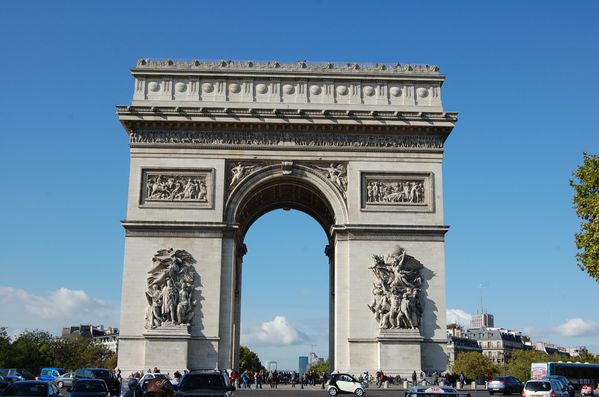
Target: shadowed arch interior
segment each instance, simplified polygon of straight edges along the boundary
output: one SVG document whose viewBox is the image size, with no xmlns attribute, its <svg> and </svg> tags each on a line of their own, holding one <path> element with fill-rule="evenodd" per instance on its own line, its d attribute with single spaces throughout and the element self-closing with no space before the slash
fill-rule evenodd
<svg viewBox="0 0 599 397">
<path fill-rule="evenodd" d="M 330 204 L 319 190 L 305 181 L 298 178 L 288 177 L 280 177 L 255 186 L 245 198 L 237 213 L 236 220 L 240 227 L 241 236 L 244 236 L 251 225 L 262 215 L 275 209 L 295 209 L 306 213 L 311 216 L 324 228 L 325 232 L 330 240 L 330 227 L 335 224 L 335 216 Z"/>
</svg>

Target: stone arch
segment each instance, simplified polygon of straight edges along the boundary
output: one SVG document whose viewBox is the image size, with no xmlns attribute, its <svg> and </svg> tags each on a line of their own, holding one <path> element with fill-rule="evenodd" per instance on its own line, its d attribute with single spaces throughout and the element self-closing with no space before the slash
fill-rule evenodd
<svg viewBox="0 0 599 397">
<path fill-rule="evenodd" d="M 262 215 L 272 210 L 282 208 L 293 208 L 304 212 L 311 216 L 322 226 L 331 241 L 331 227 L 338 224 L 346 224 L 348 216 L 347 208 L 342 192 L 322 175 L 307 165 L 295 165 L 288 171 L 283 171 L 281 165 L 270 165 L 261 168 L 249 175 L 231 190 L 225 205 L 225 222 L 231 225 L 236 223 L 239 227 L 240 236 L 243 237 L 251 225 Z"/>
</svg>

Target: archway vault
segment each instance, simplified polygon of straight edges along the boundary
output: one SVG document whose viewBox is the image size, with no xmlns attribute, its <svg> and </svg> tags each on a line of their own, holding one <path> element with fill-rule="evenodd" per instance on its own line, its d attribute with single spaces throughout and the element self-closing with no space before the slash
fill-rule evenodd
<svg viewBox="0 0 599 397">
<path fill-rule="evenodd" d="M 232 189 L 226 202 L 225 217 L 227 224 L 238 224 L 239 236 L 242 240 L 249 228 L 259 217 L 268 212 L 277 209 L 295 209 L 306 213 L 311 216 L 322 226 L 331 243 L 331 227 L 337 224 L 344 224 L 347 219 L 347 209 L 342 192 L 318 172 L 305 165 L 294 165 L 283 171 L 280 165 L 274 164 L 262 168 L 250 174 Z"/>
</svg>

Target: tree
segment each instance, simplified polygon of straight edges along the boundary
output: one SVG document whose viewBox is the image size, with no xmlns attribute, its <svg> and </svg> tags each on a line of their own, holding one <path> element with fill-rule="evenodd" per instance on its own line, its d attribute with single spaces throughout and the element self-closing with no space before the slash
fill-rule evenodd
<svg viewBox="0 0 599 397">
<path fill-rule="evenodd" d="M 0 368 L 9 367 L 9 359 L 12 355 L 10 350 L 11 348 L 11 343 L 5 327 L 0 327 Z"/>
<path fill-rule="evenodd" d="M 541 363 L 543 362 L 563 360 L 563 357 L 550 357 L 544 352 L 533 350 L 514 350 L 509 362 L 507 363 L 502 372 L 506 375 L 514 376 L 522 381 L 525 381 L 529 379 L 531 374 L 531 363 L 537 362 Z"/>
<path fill-rule="evenodd" d="M 577 215 L 581 220 L 581 231 L 575 235 L 577 247 L 579 251 L 576 255 L 578 262 L 578 266 L 592 277 L 599 282 L 599 156 L 584 153 L 584 160 L 583 165 L 579 166 L 573 175 L 577 180 L 570 180 L 570 185 L 574 188 L 575 192 L 573 200 Z"/>
<path fill-rule="evenodd" d="M 498 367 L 492 360 L 486 357 L 481 352 L 465 352 L 459 354 L 454 362 L 453 371 L 456 373 L 464 373 L 465 377 L 470 380 L 483 379 L 487 377 L 491 377 L 498 373 Z"/>
<path fill-rule="evenodd" d="M 316 365 L 310 366 L 307 370 L 308 372 L 312 371 L 320 374 L 324 372 L 324 373 L 328 374 L 329 372 L 329 360 L 328 357 L 325 361 Z"/>
<path fill-rule="evenodd" d="M 34 374 L 39 374 L 40 369 L 51 363 L 51 345 L 54 337 L 48 332 L 37 330 L 27 330 L 19 335 L 17 339 L 11 344 L 11 357 L 9 357 L 11 366 L 27 369 Z"/>
<path fill-rule="evenodd" d="M 256 372 L 261 370 L 264 368 L 261 363 L 256 353 L 255 353 L 245 346 L 240 346 L 239 371 L 249 370 L 248 371 Z"/>
</svg>

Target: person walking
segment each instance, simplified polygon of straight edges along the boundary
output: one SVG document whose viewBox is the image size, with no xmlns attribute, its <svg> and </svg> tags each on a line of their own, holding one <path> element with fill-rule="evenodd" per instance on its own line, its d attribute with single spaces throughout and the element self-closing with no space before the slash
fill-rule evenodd
<svg viewBox="0 0 599 397">
<path fill-rule="evenodd" d="M 414 369 L 412 376 L 412 384 L 413 386 L 417 386 L 417 375 L 415 370 Z"/>
</svg>

